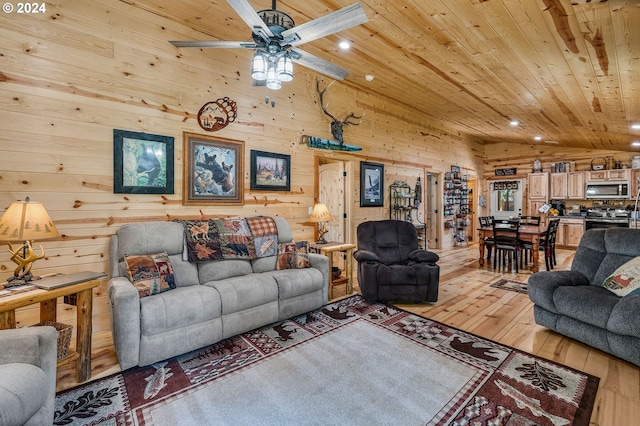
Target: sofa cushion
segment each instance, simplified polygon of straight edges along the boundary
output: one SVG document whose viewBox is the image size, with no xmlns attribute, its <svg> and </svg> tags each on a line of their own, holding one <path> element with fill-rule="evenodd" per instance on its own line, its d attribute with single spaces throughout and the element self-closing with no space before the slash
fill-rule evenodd
<svg viewBox="0 0 640 426">
<path fill-rule="evenodd" d="M 308 254 L 308 244 L 305 240 L 300 242 L 291 242 L 278 244 L 278 256 L 276 269 L 280 270 L 309 268 L 310 266 Z"/>
<path fill-rule="evenodd" d="M 205 283 L 211 281 L 216 281 L 238 276 L 243 276 L 252 273 L 252 266 L 250 261 L 244 260 L 223 260 L 219 261 L 215 261 L 205 262 L 198 264 L 198 274 L 200 283 Z"/>
<path fill-rule="evenodd" d="M 274 278 L 278 285 L 278 292 L 279 300 L 283 300 L 299 296 L 305 294 L 310 294 L 323 288 L 324 279 L 321 272 L 314 268 L 307 268 L 296 270 L 280 270 L 265 272 L 264 275 L 268 275 Z"/>
<path fill-rule="evenodd" d="M 48 379 L 44 371 L 35 365 L 22 363 L 9 363 L 0 365 L 0 377 L 2 377 L 0 384 L 0 401 L 3 401 L 2 408 L 0 414 L 0 425 L 18 425 L 25 424 L 45 403 L 47 396 L 47 392 L 41 392 L 48 387 Z"/>
<path fill-rule="evenodd" d="M 603 286 L 610 291 L 620 297 L 632 294 L 640 294 L 640 257 L 635 257 L 619 267 L 608 277 L 604 281 Z"/>
<path fill-rule="evenodd" d="M 613 310 L 607 324 L 607 330 L 614 333 L 627 336 L 633 336 L 640 339 L 640 321 L 637 320 L 638 312 L 640 312 L 640 295 L 635 294 L 620 298 Z"/>
<path fill-rule="evenodd" d="M 278 287 L 274 278 L 264 274 L 250 274 L 242 277 L 234 277 L 218 281 L 211 281 L 203 284 L 206 287 L 212 287 L 219 293 L 222 304 L 222 314 L 226 315 L 241 311 L 248 310 L 278 300 Z"/>
<path fill-rule="evenodd" d="M 164 332 L 211 320 L 221 316 L 221 302 L 218 293 L 209 287 L 201 286 L 178 287 L 174 291 L 157 294 L 140 300 L 140 326 L 142 335 L 151 335 Z"/>
<path fill-rule="evenodd" d="M 166 252 L 146 255 L 125 255 L 124 257 L 128 272 L 129 278 L 139 292 L 140 297 L 144 297 L 156 294 L 176 288 L 176 283 L 171 263 Z"/>
</svg>

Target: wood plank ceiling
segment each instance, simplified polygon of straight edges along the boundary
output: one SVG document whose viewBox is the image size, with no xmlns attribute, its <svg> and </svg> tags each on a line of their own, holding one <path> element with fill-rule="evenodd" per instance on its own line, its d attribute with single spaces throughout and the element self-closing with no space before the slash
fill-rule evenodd
<svg viewBox="0 0 640 426">
<path fill-rule="evenodd" d="M 351 71 L 344 83 L 356 90 L 374 94 L 385 101 L 416 108 L 429 121 L 437 122 L 472 139 L 487 142 L 510 142 L 533 143 L 536 134 L 549 144 L 552 140 L 564 147 L 629 151 L 631 141 L 640 141 L 640 130 L 631 130 L 631 124 L 640 122 L 640 0 L 361 0 L 370 22 L 301 46 L 304 50 Z M 148 10 L 194 29 L 184 39 L 250 41 L 250 31 L 225 0 L 121 0 L 128 4 Z M 352 4 L 355 0 L 280 0 L 276 8 L 289 14 L 298 25 Z M 240 72 L 247 76 L 252 51 L 233 51 L 242 60 Z M 256 10 L 271 9 L 271 0 L 249 0 Z M 349 40 L 353 47 L 346 52 L 336 46 L 341 40 Z M 510 120 L 519 120 L 519 127 L 509 126 Z M 313 72 L 298 66 L 295 72 Z M 364 75 L 374 75 L 374 81 L 368 82 Z M 212 48 L 202 54 L 214 54 Z"/>
</svg>

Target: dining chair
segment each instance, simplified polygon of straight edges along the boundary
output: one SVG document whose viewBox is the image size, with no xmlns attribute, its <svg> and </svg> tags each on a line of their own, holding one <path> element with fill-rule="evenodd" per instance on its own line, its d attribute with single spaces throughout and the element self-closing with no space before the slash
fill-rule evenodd
<svg viewBox="0 0 640 426">
<path fill-rule="evenodd" d="M 491 260 L 492 252 L 495 246 L 495 242 L 492 236 L 490 237 L 485 237 L 484 240 L 485 249 L 487 250 L 487 260 Z M 480 227 L 483 228 L 491 227 L 492 225 L 490 216 L 482 216 L 478 218 L 479 220 Z"/>
<path fill-rule="evenodd" d="M 557 265 L 556 260 L 556 255 L 555 248 L 557 232 L 559 225 L 560 219 L 558 218 L 556 219 L 550 219 L 544 239 L 545 240 L 540 242 L 540 249 L 544 250 L 545 256 L 545 263 L 547 271 L 553 270 L 553 267 Z"/>
<path fill-rule="evenodd" d="M 541 216 L 525 215 L 520 215 L 519 218 L 521 225 L 539 226 L 541 222 Z M 530 242 L 522 241 L 521 243 L 523 250 L 522 257 L 524 260 L 524 264 L 527 265 L 529 260 L 533 261 L 532 245 Z M 522 261 L 521 266 L 522 268 Z"/>
<path fill-rule="evenodd" d="M 521 254 L 522 247 L 519 238 L 519 233 L 520 221 L 509 219 L 492 219 L 493 237 L 495 242 L 494 269 L 512 264 L 518 273 L 518 259 Z"/>
<path fill-rule="evenodd" d="M 532 225 L 539 226 L 541 222 L 541 216 L 521 215 L 520 214 L 519 218 L 521 225 Z"/>
</svg>

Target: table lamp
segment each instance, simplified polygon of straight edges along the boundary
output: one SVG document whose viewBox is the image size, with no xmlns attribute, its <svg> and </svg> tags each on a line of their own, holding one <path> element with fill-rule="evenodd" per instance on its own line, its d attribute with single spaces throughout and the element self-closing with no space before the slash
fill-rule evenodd
<svg viewBox="0 0 640 426">
<path fill-rule="evenodd" d="M 0 219 L 0 241 L 8 243 L 12 261 L 18 265 L 14 272 L 14 276 L 9 278 L 7 282 L 13 285 L 20 285 L 39 278 L 33 276 L 30 271 L 34 261 L 45 257 L 45 251 L 40 244 L 40 254 L 36 254 L 32 246 L 32 241 L 54 238 L 60 235 L 42 204 L 38 202 L 31 202 L 28 197 L 23 201 L 17 201 L 12 203 Z M 21 246 L 14 248 L 11 242 L 22 242 Z"/>
<path fill-rule="evenodd" d="M 317 203 L 314 207 L 311 214 L 310 218 L 310 222 L 318 223 L 318 240 L 315 242 L 318 244 L 326 244 L 327 242 L 324 238 L 324 236 L 328 231 L 323 223 L 333 219 L 326 205 L 322 203 Z"/>
</svg>

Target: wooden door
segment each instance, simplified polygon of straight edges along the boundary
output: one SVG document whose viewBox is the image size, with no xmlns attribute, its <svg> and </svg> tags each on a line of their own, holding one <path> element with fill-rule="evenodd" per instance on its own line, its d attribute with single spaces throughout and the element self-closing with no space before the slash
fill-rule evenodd
<svg viewBox="0 0 640 426">
<path fill-rule="evenodd" d="M 328 241 L 347 242 L 345 234 L 345 179 L 344 175 L 345 167 L 343 162 L 333 162 L 319 165 L 319 202 L 324 203 L 333 217 L 333 220 L 324 224 L 327 228 L 328 232 L 324 238 Z"/>
</svg>

